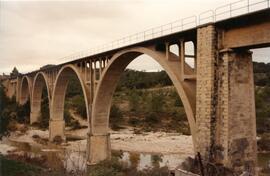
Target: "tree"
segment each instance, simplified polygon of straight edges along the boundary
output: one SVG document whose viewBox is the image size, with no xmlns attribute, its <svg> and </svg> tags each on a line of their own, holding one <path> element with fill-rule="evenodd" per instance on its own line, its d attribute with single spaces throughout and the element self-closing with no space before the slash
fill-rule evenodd
<svg viewBox="0 0 270 176">
<path fill-rule="evenodd" d="M 135 89 L 133 90 L 131 90 L 129 96 L 129 104 L 130 110 L 134 112 L 138 111 L 139 107 L 140 99 L 138 91 Z"/>
<path fill-rule="evenodd" d="M 20 74 L 17 68 L 15 66 L 10 74 L 11 77 L 16 77 Z"/>
<path fill-rule="evenodd" d="M 153 112 L 160 113 L 158 112 L 163 112 L 164 98 L 165 98 L 162 92 L 160 91 L 161 92 L 153 93 L 152 94 L 150 105 L 150 111 Z"/>
</svg>

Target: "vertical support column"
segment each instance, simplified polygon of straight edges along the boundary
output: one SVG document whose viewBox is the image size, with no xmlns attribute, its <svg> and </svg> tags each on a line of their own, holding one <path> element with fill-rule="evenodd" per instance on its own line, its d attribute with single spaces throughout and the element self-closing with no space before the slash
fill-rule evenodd
<svg viewBox="0 0 270 176">
<path fill-rule="evenodd" d="M 253 175 L 256 175 L 257 153 L 256 128 L 255 100 L 254 93 L 253 66 L 251 52 L 244 50 L 235 51 L 231 50 L 225 50 L 220 53 L 219 68 L 219 91 L 217 124 L 216 143 L 217 146 L 222 149 L 216 157 L 220 161 L 226 166 L 232 169 L 239 174 L 240 174 L 244 171 L 248 172 Z"/>
<path fill-rule="evenodd" d="M 185 45 L 184 47 L 185 43 L 183 39 L 180 40 L 179 54 L 181 65 L 181 71 L 182 77 L 184 80 L 185 70 L 184 72 L 185 68 Z"/>
<path fill-rule="evenodd" d="M 65 121 L 62 119 L 55 119 L 51 118 L 49 122 L 49 139 L 52 143 L 55 139 L 55 137 L 61 137 L 61 139 L 65 141 L 66 139 L 64 132 L 65 130 Z"/>
<path fill-rule="evenodd" d="M 111 148 L 110 139 L 110 135 L 109 133 L 105 134 L 94 134 L 88 133 L 87 144 L 87 164 L 89 165 L 93 165 L 98 163 L 101 161 L 112 158 L 111 157 Z"/>
<path fill-rule="evenodd" d="M 215 89 L 215 73 L 216 51 L 216 33 L 214 25 L 210 24 L 211 25 L 203 26 L 197 30 L 197 71 L 196 104 L 196 122 L 198 130 L 197 143 L 197 147 L 196 151 L 199 151 L 203 157 L 203 159 L 207 161 L 211 160 L 211 147 L 213 146 L 213 142 L 215 122 L 215 118 L 216 112 L 215 113 L 216 106 L 216 102 L 215 98 L 216 94 Z"/>
<path fill-rule="evenodd" d="M 169 46 L 170 48 L 169 43 L 166 42 L 165 44 L 165 48 L 166 52 L 165 50 L 166 54 L 166 58 L 168 61 L 170 54 L 170 50 Z"/>
<path fill-rule="evenodd" d="M 40 106 L 31 106 L 30 119 L 30 124 L 32 124 L 36 122 L 39 122 L 41 115 L 41 113 Z M 36 101 L 31 103 L 39 104 L 38 103 L 40 104 L 42 102 L 38 101 Z"/>
<path fill-rule="evenodd" d="M 102 72 L 102 61 L 100 57 L 99 59 L 99 80 L 100 80 Z"/>
</svg>

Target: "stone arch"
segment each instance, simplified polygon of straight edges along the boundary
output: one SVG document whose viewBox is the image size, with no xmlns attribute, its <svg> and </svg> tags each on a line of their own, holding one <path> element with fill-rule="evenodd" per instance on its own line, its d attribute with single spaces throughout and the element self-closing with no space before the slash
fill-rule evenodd
<svg viewBox="0 0 270 176">
<path fill-rule="evenodd" d="M 50 140 L 53 140 L 55 136 L 60 136 L 64 139 L 65 138 L 64 133 L 64 129 L 65 125 L 63 117 L 64 117 L 64 105 L 66 90 L 68 85 L 69 79 L 71 75 L 76 75 L 79 81 L 83 91 L 86 108 L 87 114 L 87 119 L 89 119 L 89 102 L 88 98 L 89 92 L 85 84 L 79 71 L 76 66 L 70 64 L 62 67 L 58 73 L 55 82 L 54 86 L 51 100 L 50 113 Z"/>
<path fill-rule="evenodd" d="M 29 77 L 27 76 L 23 76 L 20 83 L 19 100 L 19 104 L 22 105 L 26 103 L 29 98 L 31 102 L 31 81 Z"/>
<path fill-rule="evenodd" d="M 50 90 L 48 84 L 48 79 L 45 73 L 41 72 L 40 72 L 35 75 L 33 83 L 32 92 L 31 110 L 30 121 L 31 124 L 35 122 L 38 122 L 40 119 L 42 95 L 42 92 L 45 85 L 47 91 L 49 103 L 50 106 L 50 98 L 51 100 Z"/>
<path fill-rule="evenodd" d="M 195 111 L 196 83 L 191 81 L 189 82 L 180 81 L 182 80 L 180 68 L 180 63 L 177 64 L 175 61 L 168 61 L 171 59 L 166 59 L 166 54 L 159 52 L 152 50 L 154 49 L 140 47 L 136 47 L 136 48 L 125 50 L 118 53 L 113 56 L 110 60 L 107 66 L 103 72 L 99 83 L 96 90 L 93 102 L 92 115 L 90 133 L 90 145 L 89 162 L 97 162 L 106 158 L 109 157 L 108 150 L 103 156 L 101 155 L 97 156 L 96 153 L 101 151 L 106 151 L 106 147 L 97 151 L 93 148 L 96 148 L 92 146 L 95 140 L 96 142 L 95 136 L 108 136 L 98 140 L 107 140 L 107 142 L 102 141 L 109 147 L 110 145 L 108 140 L 109 116 L 111 104 L 112 97 L 116 87 L 119 79 L 122 73 L 130 62 L 140 55 L 145 54 L 151 57 L 155 60 L 161 65 L 168 75 L 176 88 L 179 95 L 183 103 L 187 116 L 190 127 L 191 132 L 193 139 L 194 149 L 196 149 L 196 132 L 197 130 L 195 122 Z M 175 54 L 169 57 L 177 57 Z M 174 60 L 177 58 L 173 58 Z"/>
</svg>

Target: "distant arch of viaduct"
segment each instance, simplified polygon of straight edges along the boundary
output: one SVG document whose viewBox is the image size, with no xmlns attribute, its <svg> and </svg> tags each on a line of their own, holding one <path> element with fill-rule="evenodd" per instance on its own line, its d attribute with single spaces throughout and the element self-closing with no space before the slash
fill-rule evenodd
<svg viewBox="0 0 270 176">
<path fill-rule="evenodd" d="M 59 65 L 25 74 L 17 78 L 6 80 L 7 94 L 10 96 L 15 95 L 18 102 L 23 105 L 29 97 L 31 106 L 31 123 L 39 121 L 42 90 L 45 86 L 48 93 L 50 116 L 49 128 L 51 141 L 56 135 L 65 138 L 64 132 L 65 124 L 63 117 L 65 93 L 70 76 L 74 75 L 78 78 L 83 91 L 89 124 L 87 140 L 87 155 L 89 164 L 94 164 L 110 157 L 109 114 L 113 92 L 121 75 L 129 63 L 142 54 L 150 56 L 162 66 L 172 81 L 183 103 L 187 116 L 193 140 L 195 153 L 199 151 L 205 161 L 221 163 L 239 173 L 246 171 L 256 175 L 257 152 L 256 135 L 256 123 L 253 76 L 252 55 L 249 49 L 270 46 L 270 22 L 269 9 L 260 12 L 245 15 L 215 23 L 208 24 L 192 29 L 150 40 L 113 50 L 72 61 Z M 194 51 L 193 55 L 187 54 L 185 45 L 188 41 L 193 43 Z M 187 63 L 187 58 L 191 58 L 194 62 L 193 66 Z M 177 47 L 177 52 L 171 50 L 172 45 Z"/>
</svg>

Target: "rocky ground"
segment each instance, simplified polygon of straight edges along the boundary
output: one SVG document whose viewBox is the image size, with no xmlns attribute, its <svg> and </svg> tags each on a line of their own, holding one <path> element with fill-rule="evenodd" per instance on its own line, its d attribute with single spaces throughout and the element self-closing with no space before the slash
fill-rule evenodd
<svg viewBox="0 0 270 176">
<path fill-rule="evenodd" d="M 118 131 L 111 131 L 111 145 L 113 150 L 118 150 L 134 152 L 145 153 L 177 154 L 176 153 L 187 155 L 193 155 L 193 147 L 192 140 L 191 136 L 187 136 L 176 133 L 152 132 L 143 133 L 139 134 L 135 134 L 133 129 L 129 128 Z M 0 144 L 0 152 L 3 154 L 7 153 L 8 150 L 14 150 L 14 146 L 10 145 L 9 141 L 13 141 L 26 143 L 40 145 L 44 145 L 48 139 L 49 134 L 48 130 L 43 131 L 35 128 L 31 128 L 24 132 L 23 133 L 18 131 L 12 132 L 10 136 L 2 140 Z M 86 147 L 86 138 L 87 128 L 83 129 L 66 131 L 66 135 L 75 137 L 83 140 L 71 140 L 61 146 L 63 146 L 68 149 L 85 151 Z M 38 138 L 43 140 L 35 140 Z"/>
</svg>

